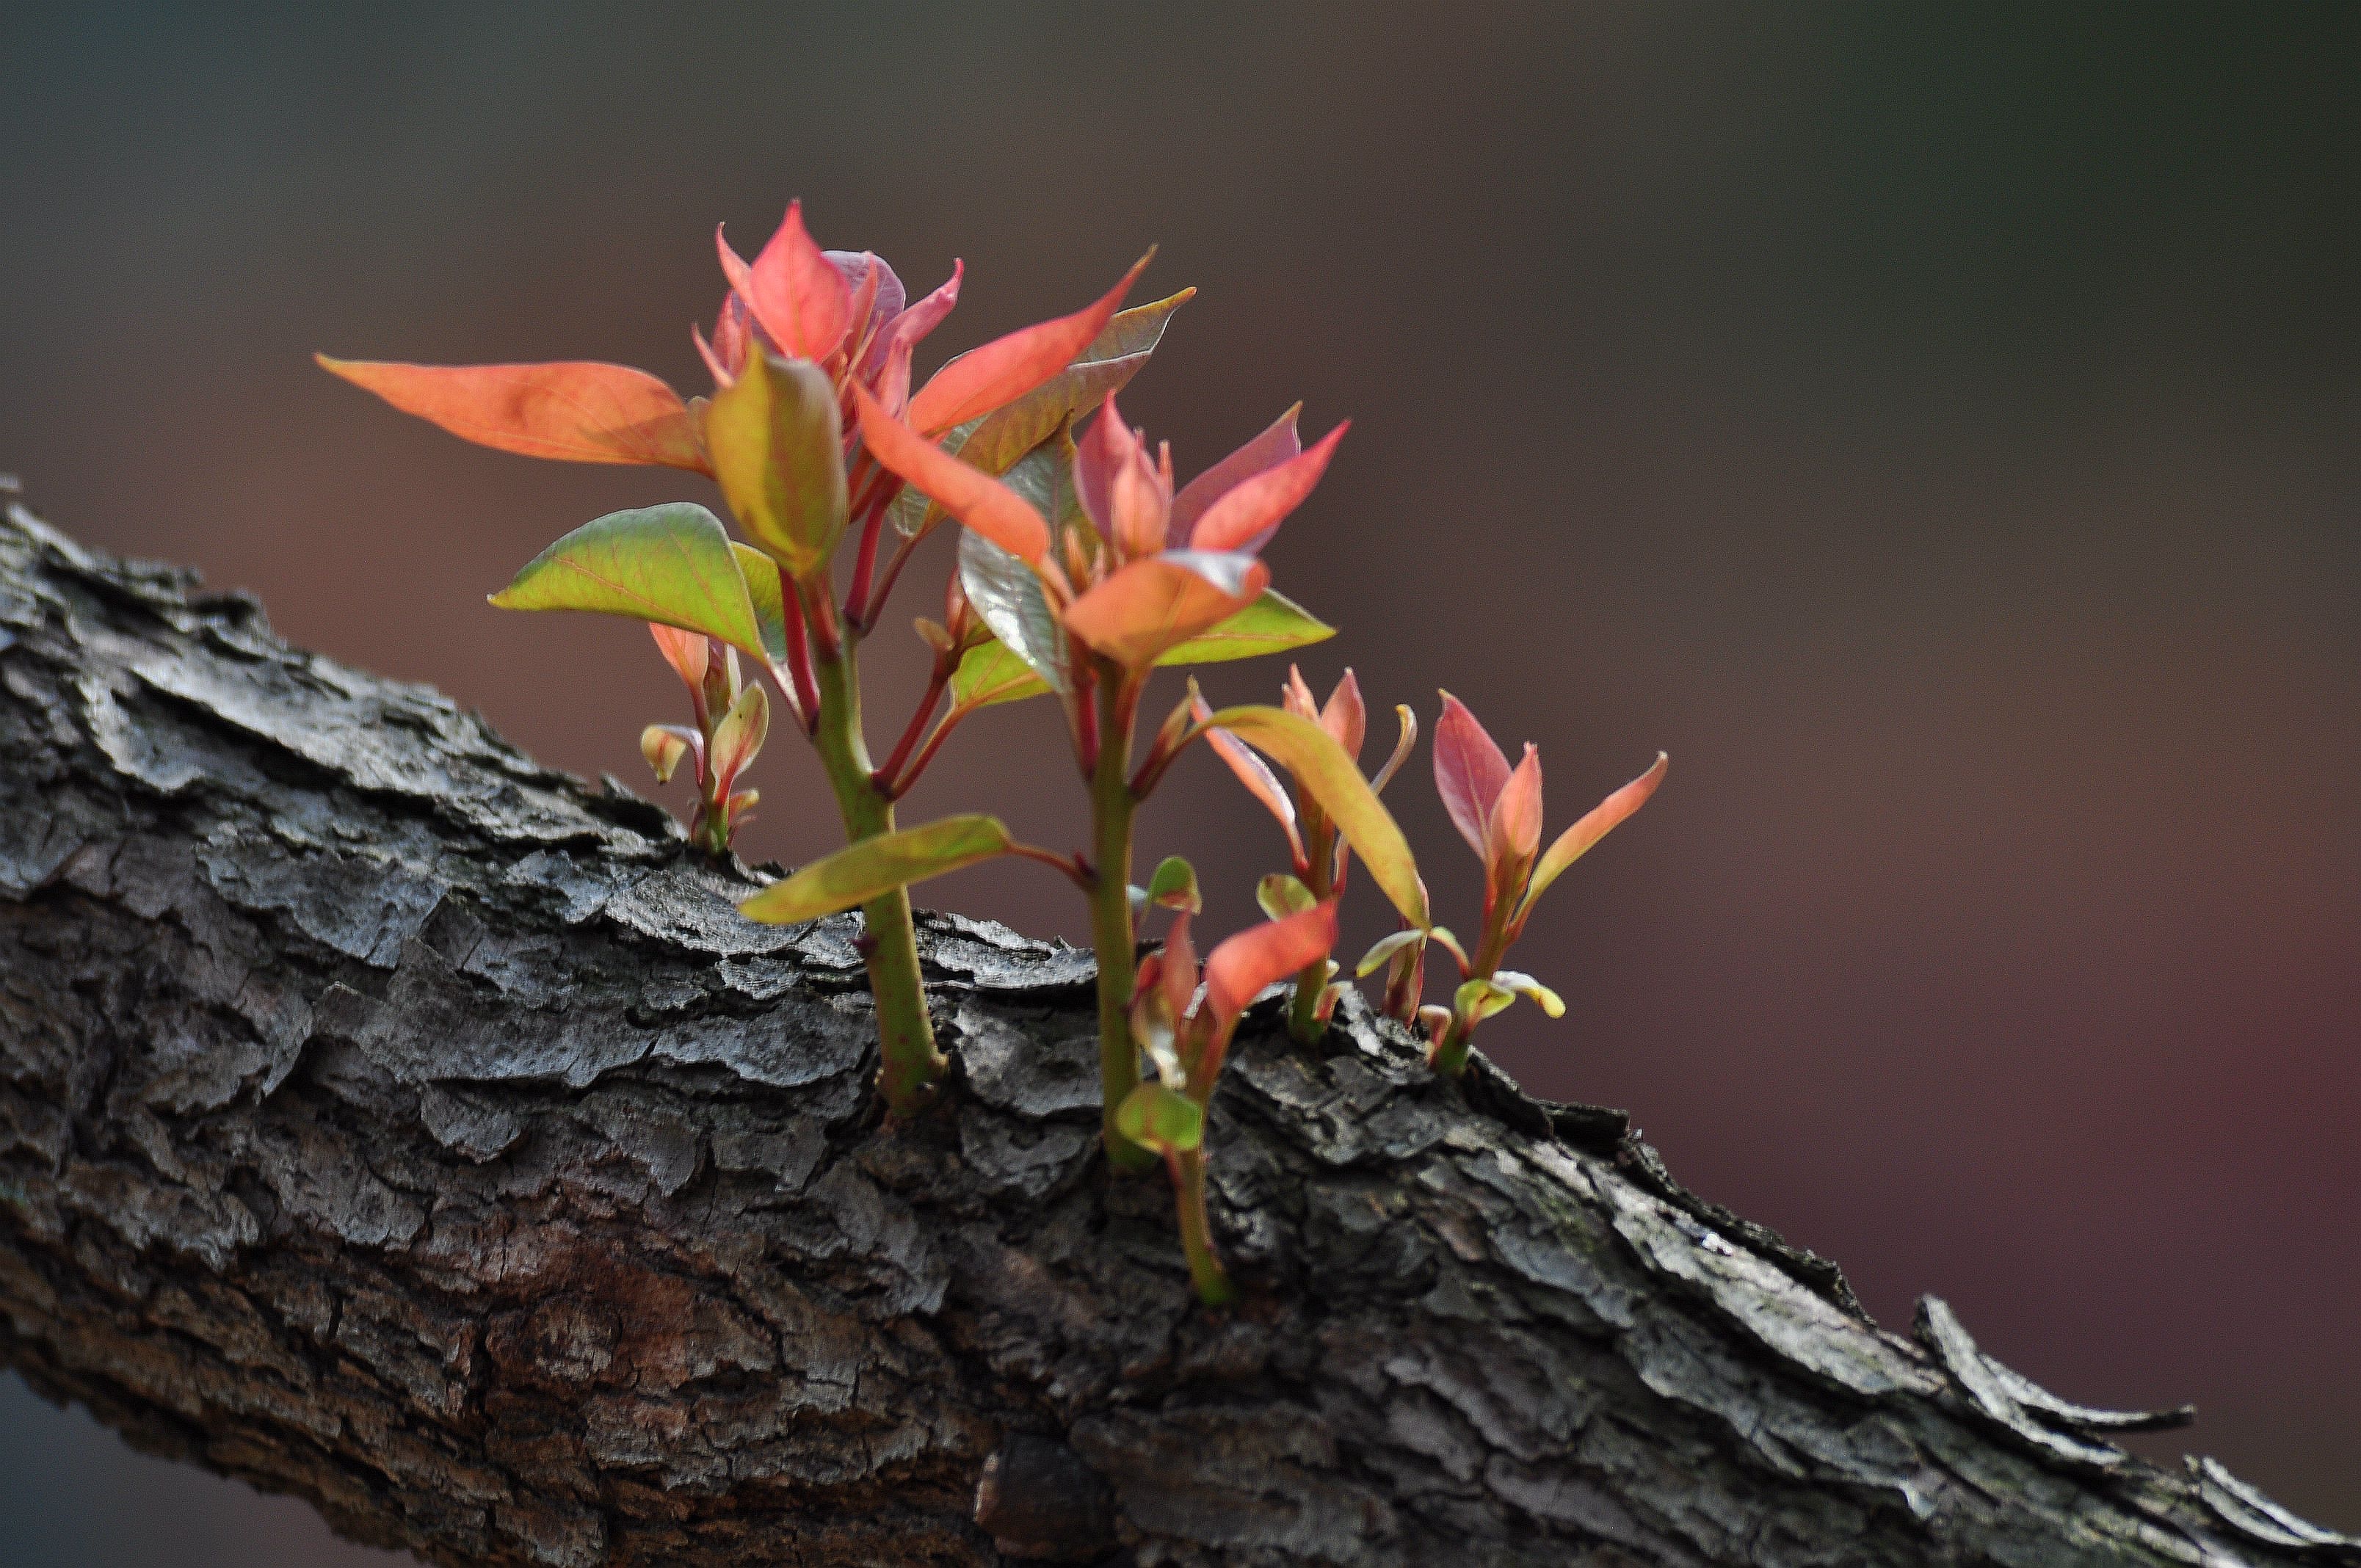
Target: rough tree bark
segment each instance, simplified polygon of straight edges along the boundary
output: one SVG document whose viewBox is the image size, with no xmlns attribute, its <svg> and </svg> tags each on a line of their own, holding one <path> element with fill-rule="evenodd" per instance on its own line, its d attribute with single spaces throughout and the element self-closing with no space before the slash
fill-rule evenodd
<svg viewBox="0 0 2361 1568">
<path fill-rule="evenodd" d="M 346 1534 L 453 1564 L 988 1563 L 1012 1559 L 1151 1564 L 2242 1563 L 2361 1561 L 2361 1546 L 2292 1519 L 2213 1466 L 2162 1472 L 2107 1444 L 2108 1416 L 2063 1404 L 1980 1354 L 1938 1302 L 1905 1338 L 1861 1315 L 1834 1268 L 1680 1190 L 1616 1113 L 1533 1102 L 1486 1066 L 1461 1090 L 1435 1082 L 1405 1036 L 1350 1007 L 1323 1055 L 1291 1048 L 1268 1014 L 1245 1038 L 1214 1108 L 1215 1223 L 1246 1300 L 1224 1315 L 1191 1305 L 1162 1179 L 1113 1180 L 1098 1157 L 1089 957 L 958 916 L 926 916 L 920 935 L 955 1078 L 942 1112 L 906 1127 L 879 1118 L 870 1012 L 846 919 L 778 930 L 744 924 L 723 899 L 743 874 L 698 862 L 660 809 L 539 767 L 445 698 L 286 648 L 247 598 L 197 596 L 188 574 L 90 554 L 16 507 L 0 539 L 0 1357 L 51 1398 L 81 1401 L 137 1446 L 309 1498 Z"/>
</svg>

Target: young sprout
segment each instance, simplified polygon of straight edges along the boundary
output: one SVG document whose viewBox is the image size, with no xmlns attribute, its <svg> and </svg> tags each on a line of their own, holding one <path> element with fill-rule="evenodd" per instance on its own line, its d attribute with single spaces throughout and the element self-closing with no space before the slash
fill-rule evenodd
<svg viewBox="0 0 2361 1568">
<path fill-rule="evenodd" d="M 716 386 L 712 398 L 686 400 L 647 372 L 598 362 L 445 367 L 320 358 L 324 367 L 464 438 L 505 451 L 572 461 L 665 466 L 712 477 L 752 545 L 734 544 L 710 511 L 686 502 L 613 514 L 574 531 L 529 565 L 493 602 L 507 609 L 588 610 L 632 617 L 712 640 L 753 658 L 773 675 L 790 718 L 818 750 L 851 843 L 895 837 L 894 801 L 915 771 L 899 753 L 892 770 L 872 767 L 862 727 L 856 653 L 926 521 L 921 515 L 881 574 L 880 543 L 903 480 L 871 458 L 851 431 L 851 409 L 875 410 L 929 442 L 956 440 L 1001 468 L 1138 369 L 1184 294 L 1119 316 L 1118 307 L 1147 258 L 1085 310 L 1013 333 L 954 358 L 914 393 L 911 355 L 956 303 L 963 269 L 914 303 L 893 269 L 873 254 L 820 250 L 807 232 L 798 203 L 751 263 L 715 236 L 728 289 L 709 338 L 692 331 Z M 897 883 L 863 899 L 864 950 L 881 1036 L 881 1089 L 897 1113 L 920 1106 L 943 1067 L 924 1001 L 907 895 Z M 718 846 L 743 814 L 718 763 L 745 764 L 763 708 L 731 703 L 701 736 L 699 837 Z M 656 730 L 642 740 L 660 775 L 677 765 L 687 739 Z M 788 918 L 801 896 L 751 904 L 755 918 Z M 834 568 L 849 540 L 853 562 L 840 595 Z M 875 868 L 851 882 L 875 884 Z"/>
<path fill-rule="evenodd" d="M 1260 991 L 1289 975 L 1323 964 L 1336 939 L 1336 900 L 1326 898 L 1216 945 L 1202 967 L 1202 988 L 1189 925 L 1202 906 L 1192 867 L 1178 856 L 1161 863 L 1147 893 L 1147 902 L 1174 912 L 1162 951 L 1141 960 L 1130 1014 L 1134 1035 L 1154 1066 L 1155 1079 L 1132 1090 L 1117 1108 L 1117 1119 L 1127 1137 L 1164 1157 L 1174 1186 L 1181 1236 L 1192 1281 L 1205 1304 L 1219 1307 L 1233 1299 L 1235 1291 L 1212 1244 L 1205 1196 L 1206 1153 L 1204 1136 L 1211 1097 L 1240 1017 Z"/>
<path fill-rule="evenodd" d="M 1315 796 L 1295 797 L 1250 748 L 1225 731 L 1213 730 L 1206 738 L 1246 790 L 1276 817 L 1288 839 L 1292 872 L 1266 876 L 1257 892 L 1265 914 L 1277 920 L 1342 894 L 1351 850 Z M 1285 712 L 1317 725 L 1357 764 L 1366 732 L 1366 710 L 1354 674 L 1348 667 L 1324 704 L 1318 706 L 1297 668 L 1291 665 L 1281 696 Z M 1331 983 L 1338 967 L 1324 955 L 1297 976 L 1290 1014 L 1290 1033 L 1302 1044 L 1317 1042 L 1344 988 L 1341 982 Z M 1411 707 L 1398 705 L 1399 740 L 1389 758 L 1369 780 L 1372 794 L 1380 794 L 1415 746 L 1419 728 Z M 1198 719 L 1210 719 L 1212 712 L 1200 700 L 1191 709 Z"/>
<path fill-rule="evenodd" d="M 1482 934 L 1472 957 L 1447 929 L 1407 930 L 1379 941 L 1359 963 L 1360 975 L 1430 939 L 1444 948 L 1456 960 L 1462 979 L 1450 1006 L 1421 1006 L 1418 1015 L 1428 1025 L 1431 1060 L 1438 1071 L 1454 1078 L 1464 1070 L 1472 1034 L 1479 1023 L 1523 995 L 1536 1002 L 1554 1019 L 1565 1013 L 1558 994 L 1529 975 L 1499 967 L 1510 947 L 1521 937 L 1538 897 L 1568 866 L 1646 802 L 1664 778 L 1669 761 L 1663 752 L 1644 773 L 1611 794 L 1542 852 L 1543 788 L 1538 751 L 1529 743 L 1514 770 L 1474 715 L 1446 691 L 1433 744 L 1435 778 L 1446 812 L 1486 866 Z"/>
<path fill-rule="evenodd" d="M 728 853 L 735 830 L 749 819 L 759 792 L 735 790 L 736 780 L 759 752 L 767 733 L 768 707 L 763 687 L 743 682 L 737 651 L 699 634 L 650 622 L 649 629 L 661 652 L 689 690 L 696 728 L 652 724 L 642 732 L 641 749 L 660 784 L 667 784 L 684 758 L 691 761 L 700 802 L 690 829 L 692 840 L 714 855 Z"/>
<path fill-rule="evenodd" d="M 856 393 L 862 437 L 872 455 L 964 525 L 960 568 L 964 598 L 998 645 L 961 648 L 958 672 L 981 655 L 1021 662 L 1033 682 L 1015 681 L 1010 696 L 1047 690 L 1060 698 L 1093 807 L 1090 849 L 1060 866 L 1091 900 L 1096 952 L 1105 1138 L 1111 1161 L 1136 1169 L 1153 1157 L 1118 1125 L 1117 1110 L 1139 1081 L 1139 1047 L 1130 1026 L 1136 962 L 1130 872 L 1134 815 L 1180 750 L 1209 729 L 1228 729 L 1273 751 L 1352 840 L 1398 904 L 1422 927 L 1425 906 L 1406 843 L 1350 760 L 1319 725 L 1278 708 L 1237 708 L 1193 722 L 1184 702 L 1134 767 L 1133 741 L 1138 707 L 1148 678 L 1159 664 L 1206 662 L 1301 645 L 1330 630 L 1272 592 L 1259 549 L 1319 482 L 1345 427 L 1306 450 L 1297 438 L 1292 409 L 1251 443 L 1176 491 L 1169 446 L 1154 449 L 1123 420 L 1111 393 L 1079 444 L 1064 422 L 1000 480 L 951 455 L 877 400 Z M 942 659 L 961 641 L 946 625 Z"/>
</svg>

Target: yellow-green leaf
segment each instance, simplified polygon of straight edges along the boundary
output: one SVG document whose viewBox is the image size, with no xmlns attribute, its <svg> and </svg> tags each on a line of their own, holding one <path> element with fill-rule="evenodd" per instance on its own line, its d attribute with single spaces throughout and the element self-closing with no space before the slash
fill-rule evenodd
<svg viewBox="0 0 2361 1568">
<path fill-rule="evenodd" d="M 862 840 L 815 861 L 739 905 L 740 912 L 751 919 L 771 924 L 792 924 L 850 909 L 894 889 L 972 865 L 1006 852 L 1013 842 L 1005 826 L 994 817 L 965 814 Z"/>
<path fill-rule="evenodd" d="M 1334 635 L 1334 630 L 1276 591 L 1268 589 L 1252 604 L 1159 657 L 1156 663 L 1164 666 L 1197 664 L 1242 659 L 1300 648 Z"/>
<path fill-rule="evenodd" d="M 1116 1108 L 1116 1129 L 1134 1142 L 1163 1154 L 1183 1153 L 1202 1146 L 1203 1129 L 1203 1112 L 1192 1099 L 1159 1083 L 1145 1083 L 1133 1090 Z"/>
<path fill-rule="evenodd" d="M 799 581 L 825 569 L 846 525 L 848 502 L 843 460 L 841 417 L 835 390 L 827 374 L 808 361 L 784 359 L 766 352 L 751 355 L 736 382 L 716 393 L 705 416 L 706 440 L 715 476 L 732 510 L 750 535 Z"/>
<path fill-rule="evenodd" d="M 1354 761 L 1318 724 L 1268 706 L 1246 706 L 1220 710 L 1205 723 L 1240 737 L 1288 769 L 1300 790 L 1315 799 L 1365 862 L 1370 875 L 1407 921 L 1422 928 L 1432 924 L 1425 894 L 1411 851 L 1398 825 L 1372 791 Z"/>
<path fill-rule="evenodd" d="M 625 616 L 711 636 L 759 658 L 765 656 L 747 585 L 719 520 L 699 504 L 679 502 L 607 514 L 566 534 L 533 559 L 489 602 L 499 608 L 522 610 L 574 610 Z"/>
<path fill-rule="evenodd" d="M 774 666 L 785 664 L 787 653 L 785 607 L 785 586 L 777 562 L 762 551 L 732 540 L 731 546 L 745 578 L 757 625 L 768 663 Z"/>
<path fill-rule="evenodd" d="M 996 636 L 967 649 L 950 680 L 949 693 L 955 707 L 966 711 L 1045 694 L 1050 688 Z"/>
</svg>

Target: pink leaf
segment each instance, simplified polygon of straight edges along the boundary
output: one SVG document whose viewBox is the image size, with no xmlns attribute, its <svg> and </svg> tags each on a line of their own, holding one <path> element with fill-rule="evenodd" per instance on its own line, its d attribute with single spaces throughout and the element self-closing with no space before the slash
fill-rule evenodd
<svg viewBox="0 0 2361 1568">
<path fill-rule="evenodd" d="M 701 697 L 703 682 L 710 661 L 710 643 L 705 635 L 651 621 L 649 630 L 662 654 L 688 687 L 694 696 Z"/>
<path fill-rule="evenodd" d="M 1472 849 L 1481 857 L 1486 853 L 1485 828 L 1494 803 L 1508 781 L 1510 771 L 1505 756 L 1468 709 L 1445 691 L 1433 742 L 1433 763 L 1438 792 L 1453 822 Z"/>
<path fill-rule="evenodd" d="M 1114 393 L 1108 393 L 1096 418 L 1077 442 L 1073 466 L 1076 493 L 1087 516 L 1104 537 L 1112 537 L 1113 481 L 1138 448 L 1138 442 L 1117 411 Z"/>
<path fill-rule="evenodd" d="M 579 462 L 664 466 L 701 473 L 708 471 L 694 421 L 682 399 L 661 380 L 641 370 L 595 361 L 449 367 L 314 357 L 325 369 L 379 396 L 390 404 L 477 444 L 525 455 Z"/>
<path fill-rule="evenodd" d="M 1366 708 L 1353 671 L 1347 667 L 1318 716 L 1323 727 L 1347 754 L 1357 762 L 1365 742 L 1366 728 Z"/>
<path fill-rule="evenodd" d="M 1143 257 L 1112 290 L 1085 310 L 1015 332 L 963 355 L 945 366 L 911 400 L 909 422 L 925 435 L 939 436 L 954 426 L 1012 402 L 1059 374 L 1098 336 L 1153 255 Z"/>
<path fill-rule="evenodd" d="M 1029 564 L 1038 565 L 1049 548 L 1049 525 L 1030 504 L 995 479 L 942 452 L 940 448 L 892 417 L 866 390 L 857 386 L 852 388 L 863 444 L 880 465 L 926 494 L 971 530 Z"/>
<path fill-rule="evenodd" d="M 872 345 L 859 371 L 861 380 L 875 387 L 889 358 L 898 353 L 902 360 L 902 376 L 906 389 L 909 356 L 916 345 L 930 334 L 956 305 L 963 275 L 963 264 L 956 259 L 951 278 L 891 320 Z"/>
<path fill-rule="evenodd" d="M 1195 521 L 1189 533 L 1189 547 L 1206 551 L 1258 550 L 1284 519 L 1304 500 L 1318 483 L 1350 422 L 1345 422 L 1312 447 L 1240 482 L 1219 498 Z"/>
<path fill-rule="evenodd" d="M 1299 455 L 1302 450 L 1296 425 L 1301 406 L 1300 402 L 1284 412 L 1271 426 L 1212 466 L 1202 472 L 1175 496 L 1171 531 L 1176 546 L 1189 543 L 1195 523 L 1206 510 L 1243 481 Z"/>
</svg>

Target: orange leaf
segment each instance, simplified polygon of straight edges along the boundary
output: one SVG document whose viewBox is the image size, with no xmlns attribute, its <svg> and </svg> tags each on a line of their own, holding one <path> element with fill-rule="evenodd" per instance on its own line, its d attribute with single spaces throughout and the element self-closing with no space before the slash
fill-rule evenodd
<svg viewBox="0 0 2361 1568">
<path fill-rule="evenodd" d="M 1292 915 L 1234 936 L 1216 946 L 1206 959 L 1204 1012 L 1218 1037 L 1224 1037 L 1245 1008 L 1263 988 L 1327 956 L 1336 941 L 1336 899 L 1330 898 Z"/>
<path fill-rule="evenodd" d="M 1038 566 L 1049 546 L 1049 526 L 1030 504 L 997 480 L 946 454 L 937 445 L 895 419 L 872 395 L 856 384 L 851 389 L 859 414 L 862 441 L 871 455 L 884 467 L 923 492 L 973 532 L 1031 565 Z"/>
<path fill-rule="evenodd" d="M 1516 917 L 1521 924 L 1543 892 L 1570 865 L 1608 833 L 1643 806 L 1664 779 L 1668 768 L 1668 757 L 1661 751 L 1654 762 L 1643 774 L 1614 792 L 1565 831 L 1551 846 L 1536 866 Z"/>
<path fill-rule="evenodd" d="M 1169 554 L 1129 563 L 1081 596 L 1066 610 L 1062 619 L 1068 632 L 1127 670 L 1146 668 L 1162 653 L 1245 609 L 1268 587 L 1269 573 L 1264 564 L 1249 558 L 1215 557 L 1225 565 L 1236 561 L 1235 591 L 1226 591 L 1175 555 Z"/>
<path fill-rule="evenodd" d="M 922 433 L 937 437 L 959 424 L 1008 404 L 1057 376 L 1096 339 L 1153 255 L 1152 251 L 1138 261 L 1112 290 L 1081 312 L 1015 332 L 953 359 L 911 399 L 908 422 Z"/>
<path fill-rule="evenodd" d="M 478 444 L 526 455 L 577 462 L 664 466 L 701 473 L 709 471 L 694 421 L 682 399 L 662 380 L 642 370 L 596 361 L 450 367 L 314 357 L 324 368 L 379 396 L 390 404 Z"/>
</svg>

